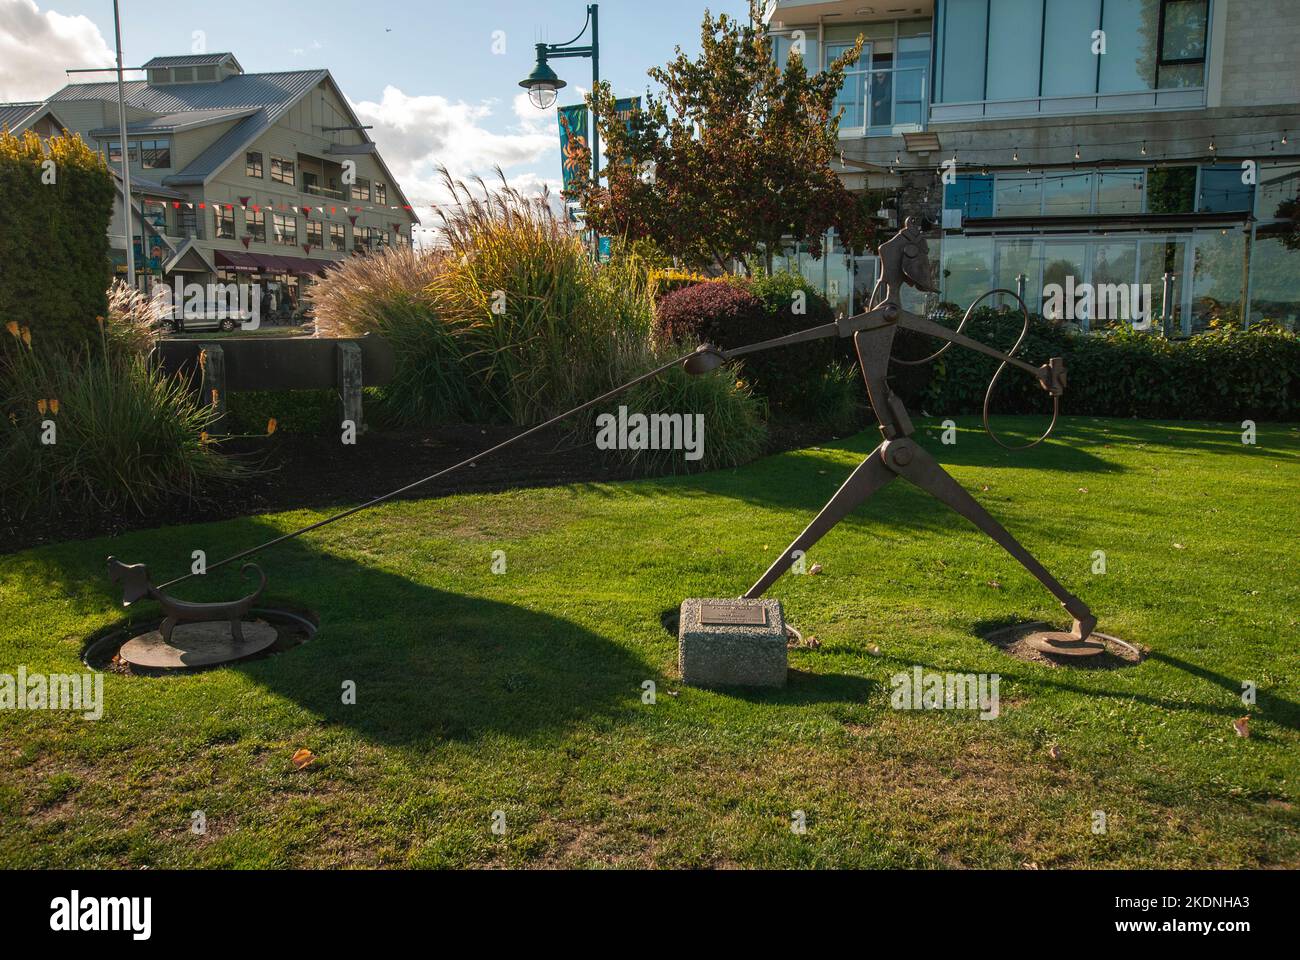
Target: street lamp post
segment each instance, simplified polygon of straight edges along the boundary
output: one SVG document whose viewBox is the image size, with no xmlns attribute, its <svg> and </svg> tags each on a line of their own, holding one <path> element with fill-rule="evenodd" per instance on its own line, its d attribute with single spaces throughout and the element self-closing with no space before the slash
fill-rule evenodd
<svg viewBox="0 0 1300 960">
<path fill-rule="evenodd" d="M 118 0 L 114 0 L 114 19 L 117 65 L 116 70 L 120 142 L 120 157 L 124 202 L 125 248 L 128 288 L 135 290 L 135 264 L 134 260 L 131 188 L 129 164 L 129 148 L 124 97 L 123 64 L 119 7 Z"/>
<path fill-rule="evenodd" d="M 557 91 L 567 85 L 565 81 L 557 76 L 548 63 L 548 59 L 557 58 L 589 57 L 592 61 L 592 73 L 593 93 L 599 82 L 598 5 L 593 3 L 587 6 L 587 21 L 578 35 L 565 44 L 536 43 L 536 61 L 534 69 L 519 85 L 527 89 L 532 103 L 540 109 L 547 109 L 555 103 Z M 590 134 L 593 182 L 599 185 L 599 138 L 597 116 L 593 110 Z M 586 32 L 589 25 L 591 32 L 591 43 L 585 46 L 572 46 Z"/>
</svg>

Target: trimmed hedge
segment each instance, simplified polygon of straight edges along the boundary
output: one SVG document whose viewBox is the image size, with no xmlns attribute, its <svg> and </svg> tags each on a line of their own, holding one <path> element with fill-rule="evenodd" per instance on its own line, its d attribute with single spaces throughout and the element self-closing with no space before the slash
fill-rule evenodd
<svg viewBox="0 0 1300 960">
<path fill-rule="evenodd" d="M 53 137 L 45 143 L 31 130 L 19 137 L 0 130 L 0 273 L 0 320 L 15 320 L 30 328 L 39 349 L 68 351 L 99 344 L 97 318 L 108 314 L 107 290 L 110 279 L 108 231 L 116 189 L 103 157 L 75 136 Z"/>
<path fill-rule="evenodd" d="M 1124 329 L 1101 334 L 1071 334 L 1036 318 L 1018 356 L 1035 365 L 1057 355 L 1065 359 L 1069 384 L 1061 403 L 1064 414 L 1160 419 L 1253 420 L 1300 419 L 1300 340 L 1293 334 L 1262 323 L 1248 330 L 1228 329 L 1207 331 L 1182 341 Z M 955 346 L 930 365 L 895 379 L 895 386 L 912 407 L 938 416 L 981 412 L 984 394 L 999 361 Z M 994 392 L 991 413 L 1039 413 L 1050 404 L 1034 378 L 1013 368 L 1004 373 Z M 1013 344 L 1023 324 L 1018 317 L 981 309 L 972 318 L 965 332 L 1003 350 Z M 910 343 L 918 337 L 904 332 L 899 334 L 900 356 L 915 356 L 934 350 L 934 342 Z"/>
</svg>

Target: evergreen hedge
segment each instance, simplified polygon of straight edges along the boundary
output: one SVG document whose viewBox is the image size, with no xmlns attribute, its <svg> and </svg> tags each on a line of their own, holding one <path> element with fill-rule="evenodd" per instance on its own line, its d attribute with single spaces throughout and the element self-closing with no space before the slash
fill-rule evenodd
<svg viewBox="0 0 1300 960">
<path fill-rule="evenodd" d="M 18 137 L 0 130 L 0 287 L 0 321 L 16 321 L 30 329 L 38 349 L 72 350 L 99 342 L 97 318 L 108 314 L 107 291 L 111 279 L 108 233 L 116 189 L 103 157 L 76 136 L 60 136 L 43 141 L 31 130 Z"/>
</svg>

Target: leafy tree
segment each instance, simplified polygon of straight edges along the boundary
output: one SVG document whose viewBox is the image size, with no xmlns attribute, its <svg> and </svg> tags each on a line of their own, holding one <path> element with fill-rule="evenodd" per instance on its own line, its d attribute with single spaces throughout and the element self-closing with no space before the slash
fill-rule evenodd
<svg viewBox="0 0 1300 960">
<path fill-rule="evenodd" d="M 749 22 L 704 12 L 701 54 L 693 60 L 678 48 L 675 60 L 648 72 L 663 92 L 646 94 L 640 111 L 626 121 L 616 116 L 611 89 L 602 83 L 588 98 L 607 148 L 606 187 L 579 176 L 572 198 L 580 201 L 592 229 L 631 240 L 647 238 L 693 266 L 718 265 L 765 251 L 768 266 L 784 235 L 808 240 L 819 257 L 821 235 L 833 226 L 847 245 L 858 249 L 875 238 L 872 218 L 829 167 L 839 151 L 837 135 L 840 113 L 833 105 L 846 71 L 860 57 L 862 40 L 822 72 L 810 74 L 796 49 L 784 64 L 776 63 L 772 41 L 763 30 L 758 3 L 751 2 Z"/>
</svg>

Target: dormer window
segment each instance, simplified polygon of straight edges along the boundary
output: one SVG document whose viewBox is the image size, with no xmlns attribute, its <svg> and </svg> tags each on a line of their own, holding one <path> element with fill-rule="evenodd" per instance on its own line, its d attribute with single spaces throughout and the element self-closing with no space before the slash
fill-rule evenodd
<svg viewBox="0 0 1300 960">
<path fill-rule="evenodd" d="M 148 70 L 148 82 L 153 85 L 160 85 L 169 83 L 171 80 L 171 73 L 169 69 L 165 68 L 156 68 Z"/>
<path fill-rule="evenodd" d="M 178 83 L 194 81 L 194 67 L 178 67 L 172 68 L 173 81 Z"/>
<path fill-rule="evenodd" d="M 216 66 L 199 66 L 195 68 L 195 79 L 199 82 L 210 82 L 216 80 Z"/>
</svg>

